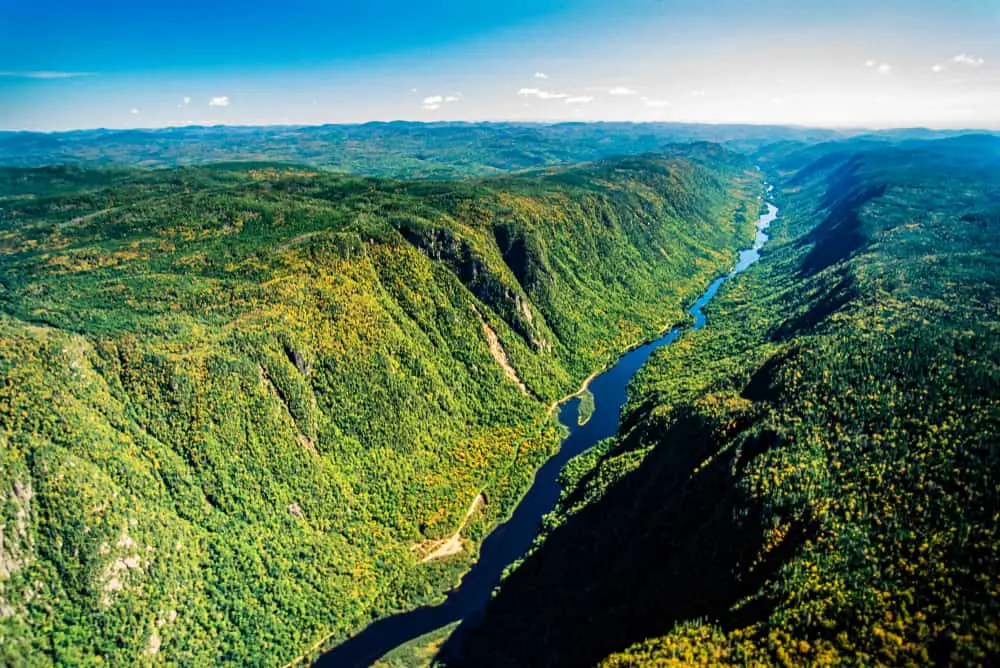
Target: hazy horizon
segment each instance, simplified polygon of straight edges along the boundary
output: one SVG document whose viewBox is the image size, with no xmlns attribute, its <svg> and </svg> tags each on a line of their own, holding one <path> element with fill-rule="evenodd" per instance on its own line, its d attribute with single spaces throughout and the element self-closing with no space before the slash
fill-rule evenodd
<svg viewBox="0 0 1000 668">
<path fill-rule="evenodd" d="M 312 125 L 402 121 L 423 122 L 661 122 L 800 126 L 849 130 L 923 127 L 934 129 L 1000 129 L 1000 45 L 995 38 L 1000 24 L 1000 4 L 992 0 L 915 0 L 902 7 L 890 0 L 845 0 L 836 6 L 780 0 L 619 0 L 544 0 L 466 5 L 456 0 L 442 0 L 423 7 L 395 0 L 374 6 L 355 0 L 326 4 L 309 0 L 289 0 L 277 12 L 272 5 L 248 2 L 235 11 L 221 1 L 133 4 L 112 0 L 97 8 L 62 1 L 0 9 L 0 129 L 45 131 L 177 127 L 192 125 Z"/>
<path fill-rule="evenodd" d="M 84 132 L 115 132 L 213 129 L 222 128 L 317 128 L 326 126 L 339 127 L 358 127 L 369 125 L 405 124 L 431 126 L 466 125 L 499 125 L 548 126 L 570 124 L 699 125 L 726 127 L 772 127 L 811 130 L 824 130 L 841 133 L 848 136 L 860 134 L 899 131 L 919 131 L 959 133 L 981 133 L 994 134 L 1000 133 L 1000 127 L 974 126 L 935 127 L 928 125 L 888 125 L 883 127 L 814 125 L 788 123 L 667 120 L 663 121 L 582 119 L 578 120 L 487 119 L 473 120 L 426 120 L 395 118 L 396 119 L 334 122 L 296 123 L 245 123 L 187 124 L 179 125 L 106 127 L 102 126 L 38 130 L 14 128 L 0 128 L 0 133 L 60 134 Z"/>
</svg>

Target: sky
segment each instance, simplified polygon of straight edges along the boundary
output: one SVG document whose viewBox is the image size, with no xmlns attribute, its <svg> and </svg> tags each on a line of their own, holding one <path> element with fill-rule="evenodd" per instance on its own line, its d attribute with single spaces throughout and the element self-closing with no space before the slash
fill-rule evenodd
<svg viewBox="0 0 1000 668">
<path fill-rule="evenodd" d="M 279 2 L 202 0 L 0 0 L 0 129 L 56 130 L 226 124 L 323 124 L 379 120 L 654 121 L 773 123 L 834 127 L 926 127 L 1000 129 L 1000 0 L 383 0 L 283 0 Z"/>
</svg>

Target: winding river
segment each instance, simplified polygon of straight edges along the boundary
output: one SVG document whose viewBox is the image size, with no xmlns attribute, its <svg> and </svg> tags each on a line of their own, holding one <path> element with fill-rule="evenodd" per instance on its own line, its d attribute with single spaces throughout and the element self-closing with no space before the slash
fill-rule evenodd
<svg viewBox="0 0 1000 668">
<path fill-rule="evenodd" d="M 482 613 L 505 568 L 524 554 L 536 536 L 541 518 L 555 507 L 560 494 L 559 473 L 569 460 L 602 440 L 616 435 L 622 409 L 626 402 L 628 383 L 656 349 L 670 344 L 680 336 L 682 329 L 674 328 L 659 338 L 623 354 L 615 364 L 594 378 L 588 386 L 595 399 L 595 409 L 590 419 L 583 425 L 578 424 L 579 397 L 571 399 L 560 406 L 559 420 L 569 431 L 558 452 L 539 469 L 530 488 L 507 521 L 495 529 L 481 544 L 479 560 L 441 604 L 422 607 L 374 622 L 357 635 L 322 655 L 314 665 L 326 668 L 365 668 L 398 646 L 451 623 L 461 620 L 473 624 Z M 777 207 L 768 203 L 768 211 L 759 217 L 755 239 L 751 247 L 740 252 L 738 261 L 732 271 L 714 280 L 688 311 L 694 318 L 693 329 L 705 327 L 706 319 L 703 310 L 725 281 L 744 271 L 760 258 L 760 251 L 769 238 L 765 230 L 777 216 Z"/>
</svg>

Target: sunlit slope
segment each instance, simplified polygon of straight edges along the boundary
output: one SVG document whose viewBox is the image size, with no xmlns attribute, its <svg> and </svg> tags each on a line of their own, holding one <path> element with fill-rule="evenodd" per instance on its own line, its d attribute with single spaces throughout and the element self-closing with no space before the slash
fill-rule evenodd
<svg viewBox="0 0 1000 668">
<path fill-rule="evenodd" d="M 997 521 L 1000 510 L 1000 284 L 1000 146 L 994 138 L 973 137 L 901 147 L 777 147 L 759 157 L 780 183 L 774 197 L 784 212 L 762 262 L 726 287 L 709 309 L 709 326 L 658 352 L 633 383 L 629 413 L 618 441 L 569 465 L 564 475 L 568 488 L 558 513 L 547 521 L 546 538 L 508 580 L 462 648 L 446 647 L 448 665 L 657 665 L 850 663 L 903 665 L 993 663 L 1000 654 L 1000 538 Z"/>
<path fill-rule="evenodd" d="M 418 184 L 338 176 L 261 164 L 156 171 L 4 170 L 0 206 L 0 491 L 3 533 L 0 548 L 0 662 L 23 664 L 159 661 L 203 666 L 225 662 L 274 666 L 292 659 L 325 637 L 334 642 L 381 614 L 434 599 L 468 563 L 471 554 L 419 564 L 426 542 L 452 534 L 478 493 L 488 500 L 463 533 L 474 542 L 512 503 L 559 438 L 545 409 L 623 347 L 683 318 L 682 306 L 733 259 L 733 250 L 749 237 L 760 182 L 745 160 L 713 146 L 672 149 L 670 157 L 617 161 L 508 179 L 449 184 Z"/>
</svg>

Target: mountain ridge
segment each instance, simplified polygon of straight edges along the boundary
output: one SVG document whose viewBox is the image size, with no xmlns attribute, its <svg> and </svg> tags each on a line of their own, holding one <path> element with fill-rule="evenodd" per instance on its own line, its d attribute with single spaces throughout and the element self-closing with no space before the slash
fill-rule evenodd
<svg viewBox="0 0 1000 668">
<path fill-rule="evenodd" d="M 683 317 L 683 302 L 729 262 L 734 248 L 753 231 L 746 214 L 757 198 L 759 178 L 744 157 L 704 146 L 685 157 L 627 159 L 530 175 L 451 183 L 405 182 L 262 165 L 95 172 L 70 167 L 2 170 L 0 245 L 5 271 L 0 283 L 2 490 L 23 490 L 4 510 L 5 526 L 25 526 L 23 535 L 2 545 L 10 577 L 0 581 L 5 633 L 4 662 L 25 663 L 160 660 L 201 663 L 223 660 L 256 665 L 282 664 L 324 638 L 341 639 L 377 616 L 436 600 L 459 576 L 471 554 L 420 564 L 410 546 L 454 533 L 470 499 L 485 491 L 490 501 L 462 531 L 473 546 L 509 510 L 560 437 L 546 406 L 631 342 Z M 530 394 L 522 394 L 490 352 L 485 320 Z"/>
</svg>

